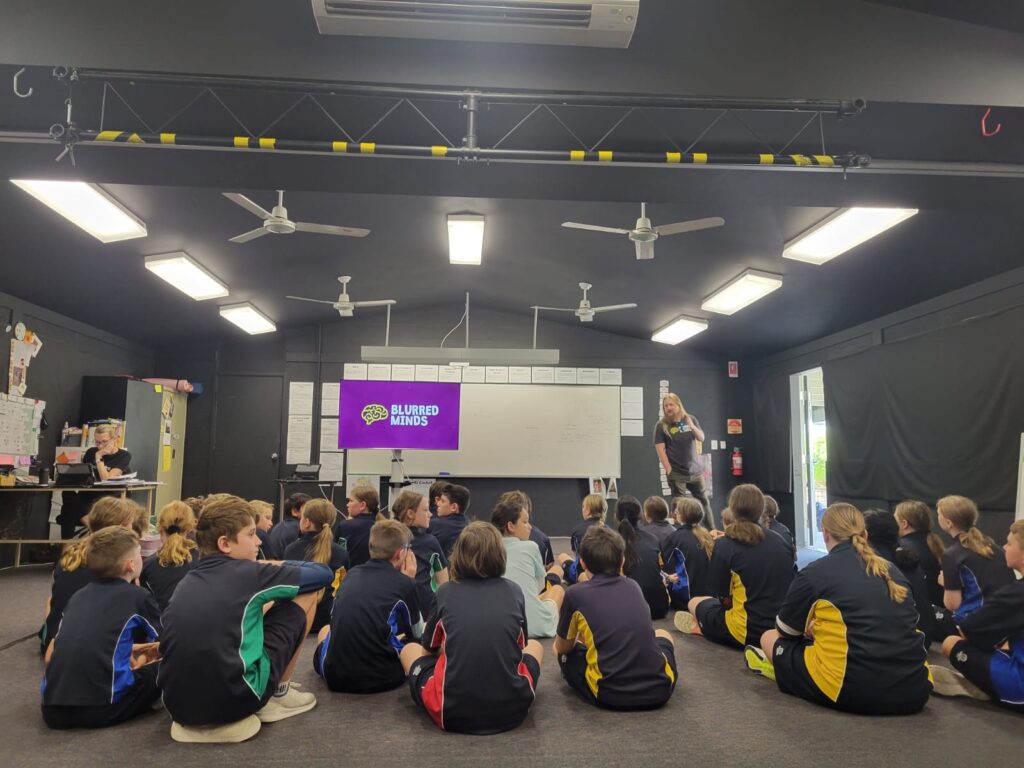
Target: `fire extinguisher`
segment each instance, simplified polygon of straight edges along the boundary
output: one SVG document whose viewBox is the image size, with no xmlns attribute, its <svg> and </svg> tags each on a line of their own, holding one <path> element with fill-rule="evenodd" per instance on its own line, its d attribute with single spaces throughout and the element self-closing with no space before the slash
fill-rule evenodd
<svg viewBox="0 0 1024 768">
<path fill-rule="evenodd" d="M 733 450 L 731 458 L 732 475 L 736 477 L 742 477 L 743 473 L 743 459 L 741 450 L 737 445 Z"/>
</svg>

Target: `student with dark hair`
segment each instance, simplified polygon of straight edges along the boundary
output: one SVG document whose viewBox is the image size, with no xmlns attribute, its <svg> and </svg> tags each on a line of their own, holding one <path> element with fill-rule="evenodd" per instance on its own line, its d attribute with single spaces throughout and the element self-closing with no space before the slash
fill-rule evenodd
<svg viewBox="0 0 1024 768">
<path fill-rule="evenodd" d="M 1003 706 L 1024 713 L 1024 581 L 1019 578 L 997 590 L 975 611 L 960 624 L 960 634 L 947 637 L 942 644 L 942 652 L 960 674 L 943 667 L 933 667 L 936 693 L 943 695 L 968 695 L 978 698 L 990 698 Z M 1024 521 L 1016 521 L 1010 528 L 1003 550 L 1006 566 L 1024 577 Z"/>
<path fill-rule="evenodd" d="M 161 662 L 158 680 L 166 707 L 172 718 L 171 738 L 185 742 L 239 742 L 254 736 L 263 722 L 273 722 L 306 712 L 317 704 L 314 694 L 293 689 L 289 684 L 305 638 L 311 626 L 320 591 L 332 582 L 333 574 L 323 563 L 255 562 L 259 541 L 250 505 L 243 499 L 227 495 L 205 505 L 195 533 L 202 559 L 181 581 L 162 619 Z"/>
<path fill-rule="evenodd" d="M 764 509 L 764 498 L 760 489 L 750 484 L 742 484 L 733 489 L 729 498 L 729 508 L 735 521 L 725 528 L 725 535 L 715 541 L 709 567 L 707 590 L 711 596 L 693 597 L 688 604 L 689 612 L 677 611 L 674 618 L 676 628 L 685 634 L 702 634 L 714 642 L 742 649 L 745 645 L 757 645 L 763 633 L 771 628 L 794 575 L 791 552 L 787 543 L 779 536 L 767 532 L 758 524 Z"/>
<path fill-rule="evenodd" d="M 401 492 L 392 504 L 391 510 L 393 519 L 408 527 L 412 533 L 411 548 L 417 562 L 416 584 L 418 601 L 424 622 L 433 612 L 436 600 L 435 595 L 437 589 L 449 579 L 448 561 L 437 539 L 429 533 L 430 511 L 426 496 L 407 490 Z"/>
<path fill-rule="evenodd" d="M 652 628 L 647 604 L 637 583 L 621 575 L 626 551 L 622 536 L 601 525 L 590 529 L 580 544 L 580 564 L 593 577 L 568 589 L 562 606 L 554 650 L 558 655 L 563 677 L 572 689 L 586 702 L 611 709 L 626 710 L 655 709 L 665 704 L 673 692 L 678 676 L 673 642 L 668 632 Z"/>
<path fill-rule="evenodd" d="M 56 637 L 47 654 L 41 689 L 43 720 L 54 729 L 106 727 L 123 722 L 150 709 L 160 694 L 156 681 L 157 676 L 159 612 L 152 595 L 133 584 L 143 569 L 139 541 L 134 531 L 114 526 L 100 529 L 89 536 L 84 563 L 97 580 L 79 590 L 68 603 Z"/>
<path fill-rule="evenodd" d="M 996 543 L 976 527 L 979 514 L 975 503 L 966 497 L 953 495 L 940 499 L 937 504 L 938 524 L 955 540 L 941 558 L 945 608 L 951 612 L 951 619 L 958 625 L 984 604 L 985 600 L 997 590 L 1014 582 L 1015 576 L 998 552 Z M 946 631 L 952 635 L 953 627 L 947 623 Z"/>
<path fill-rule="evenodd" d="M 450 555 L 456 539 L 468 523 L 468 519 L 465 513 L 469 510 L 470 496 L 469 489 L 461 485 L 447 484 L 443 488 L 437 498 L 434 514 L 430 521 L 428 532 L 436 537 L 446 556 Z"/>
<path fill-rule="evenodd" d="M 348 519 L 342 520 L 335 524 L 333 533 L 338 544 L 347 550 L 351 567 L 358 566 L 370 559 L 369 548 L 369 540 L 370 532 L 375 522 L 386 518 L 380 512 L 380 501 L 378 491 L 368 485 L 358 485 L 348 492 L 347 503 Z"/>
<path fill-rule="evenodd" d="M 782 691 L 831 708 L 867 715 L 900 715 L 918 713 L 925 705 L 932 689 L 925 645 L 916 627 L 917 615 L 907 581 L 895 566 L 878 555 L 866 541 L 864 519 L 853 505 L 839 503 L 829 506 L 822 519 L 822 531 L 829 554 L 805 567 L 792 583 L 777 617 L 777 629 L 766 631 L 757 645 L 751 644 L 745 654 L 749 669 L 775 680 Z"/>
<path fill-rule="evenodd" d="M 795 539 L 789 528 L 778 520 L 779 510 L 778 504 L 774 498 L 765 494 L 765 505 L 761 520 L 761 524 L 765 529 L 773 532 L 782 537 L 791 546 L 794 563 L 797 559 L 797 548 L 795 543 Z"/>
<path fill-rule="evenodd" d="M 433 482 L 430 487 L 427 496 L 429 509 L 432 517 L 437 516 L 437 506 L 441 496 L 446 486 L 450 484 L 447 479 L 438 479 Z"/>
<path fill-rule="evenodd" d="M 659 496 L 650 496 L 643 502 L 643 513 L 644 523 L 641 529 L 655 538 L 660 549 L 663 544 L 676 530 L 669 520 L 670 511 L 666 500 Z"/>
<path fill-rule="evenodd" d="M 669 574 L 669 594 L 672 608 L 686 612 L 691 598 L 706 594 L 710 559 L 714 543 L 711 534 L 703 527 L 704 509 L 698 501 L 691 497 L 681 497 L 676 501 L 675 518 L 680 527 L 663 543 L 661 552 L 664 571 Z"/>
<path fill-rule="evenodd" d="M 346 550 L 334 542 L 332 529 L 337 516 L 337 510 L 328 499 L 312 499 L 303 505 L 300 520 L 300 537 L 286 548 L 283 559 L 287 561 L 305 561 L 325 564 L 332 570 L 333 581 L 325 590 L 318 604 L 311 629 L 315 633 L 330 622 L 331 612 L 336 592 L 351 564 Z"/>
<path fill-rule="evenodd" d="M 529 640 L 523 593 L 517 585 L 502 577 L 506 567 L 505 548 L 495 526 L 485 522 L 470 522 L 457 541 L 451 557 L 451 581 L 438 588 L 436 609 L 425 627 L 422 644 L 408 643 L 401 651 L 401 661 L 408 674 L 412 698 L 442 730 L 479 735 L 500 733 L 520 726 L 534 701 L 544 650 L 536 640 Z"/>
<path fill-rule="evenodd" d="M 865 529 L 868 542 L 873 550 L 881 557 L 894 564 L 907 580 L 918 616 L 918 629 L 925 635 L 926 645 L 941 639 L 936 610 L 929 601 L 927 585 L 916 554 L 900 547 L 898 543 L 898 524 L 895 517 L 886 511 L 875 509 L 864 512 Z"/>
<path fill-rule="evenodd" d="M 930 602 L 938 607 L 943 605 L 944 590 L 939 581 L 939 575 L 941 571 L 941 561 L 945 549 L 939 536 L 932 531 L 931 512 L 928 506 L 920 501 L 909 500 L 898 503 L 893 514 L 899 526 L 899 542 L 900 546 L 916 555 L 919 559 L 927 587 Z"/>
<path fill-rule="evenodd" d="M 571 554 L 563 553 L 558 556 L 558 560 L 563 569 L 565 581 L 571 584 L 576 582 L 578 578 L 582 573 L 578 566 L 578 550 L 580 541 L 590 528 L 596 525 L 604 525 L 608 509 L 607 502 L 603 496 L 596 494 L 590 494 L 583 498 L 581 513 L 584 520 L 571 531 L 570 542 Z"/>
<path fill-rule="evenodd" d="M 352 569 L 338 588 L 331 617 L 331 624 L 320 631 L 313 661 L 314 670 L 322 677 L 330 690 L 357 694 L 374 693 L 393 689 L 403 684 L 407 677 L 398 657 L 406 643 L 414 640 L 413 629 L 420 615 L 415 586 L 416 560 L 410 549 L 411 534 L 408 528 L 391 519 L 375 522 L 371 530 L 369 542 L 370 560 Z"/>
<path fill-rule="evenodd" d="M 309 495 L 302 493 L 293 493 L 286 498 L 283 508 L 282 521 L 273 526 L 266 538 L 262 543 L 265 556 L 270 559 L 280 559 L 289 545 L 300 537 L 299 522 L 303 505 L 311 499 Z"/>
<path fill-rule="evenodd" d="M 193 551 L 197 544 L 188 536 L 197 526 L 194 514 L 189 506 L 181 501 L 172 501 L 162 508 L 157 519 L 157 527 L 161 540 L 160 549 L 144 561 L 139 584 L 152 593 L 161 612 L 165 609 L 178 583 L 198 561 L 198 553 Z"/>
<path fill-rule="evenodd" d="M 638 500 L 626 494 L 618 501 L 615 510 L 618 534 L 622 537 L 625 549 L 623 569 L 623 574 L 637 582 L 649 607 L 652 619 L 661 619 L 667 614 L 669 606 L 669 597 L 662 570 L 663 563 L 658 539 L 645 528 L 640 527 L 639 523 L 641 508 Z"/>
</svg>

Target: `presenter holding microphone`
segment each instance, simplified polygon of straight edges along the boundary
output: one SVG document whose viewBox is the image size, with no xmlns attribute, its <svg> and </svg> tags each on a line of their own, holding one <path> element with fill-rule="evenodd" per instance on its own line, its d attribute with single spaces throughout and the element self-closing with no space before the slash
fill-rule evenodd
<svg viewBox="0 0 1024 768">
<path fill-rule="evenodd" d="M 663 417 L 654 428 L 654 442 L 658 457 L 666 473 L 673 500 L 685 495 L 687 489 L 704 509 L 705 523 L 708 528 L 714 529 L 714 518 L 707 498 L 703 476 L 703 469 L 698 457 L 697 442 L 704 442 L 705 436 L 697 419 L 686 411 L 679 397 L 672 392 L 664 396 L 662 403 Z"/>
</svg>

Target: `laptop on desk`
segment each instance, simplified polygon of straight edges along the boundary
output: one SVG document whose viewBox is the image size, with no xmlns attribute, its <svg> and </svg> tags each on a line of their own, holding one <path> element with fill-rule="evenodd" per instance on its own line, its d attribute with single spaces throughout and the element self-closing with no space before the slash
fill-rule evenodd
<svg viewBox="0 0 1024 768">
<path fill-rule="evenodd" d="M 99 479 L 95 465 L 90 463 L 55 464 L 54 487 L 90 487 Z"/>
</svg>

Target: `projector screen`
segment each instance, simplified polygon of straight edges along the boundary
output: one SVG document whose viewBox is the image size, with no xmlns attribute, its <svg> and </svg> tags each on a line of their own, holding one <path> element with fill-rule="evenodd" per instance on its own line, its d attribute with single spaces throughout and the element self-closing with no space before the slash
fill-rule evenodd
<svg viewBox="0 0 1024 768">
<path fill-rule="evenodd" d="M 338 448 L 405 448 L 455 450 L 459 448 L 460 383 L 439 383 L 347 380 L 340 383 L 338 442 Z"/>
<path fill-rule="evenodd" d="M 582 478 L 594 475 L 620 477 L 619 386 L 579 386 L 496 384 L 461 384 L 461 394 L 459 451 L 403 450 L 405 472 L 412 476 L 435 476 L 446 473 L 453 476 L 478 477 Z M 390 450 L 348 450 L 348 473 L 390 475 Z"/>
</svg>

